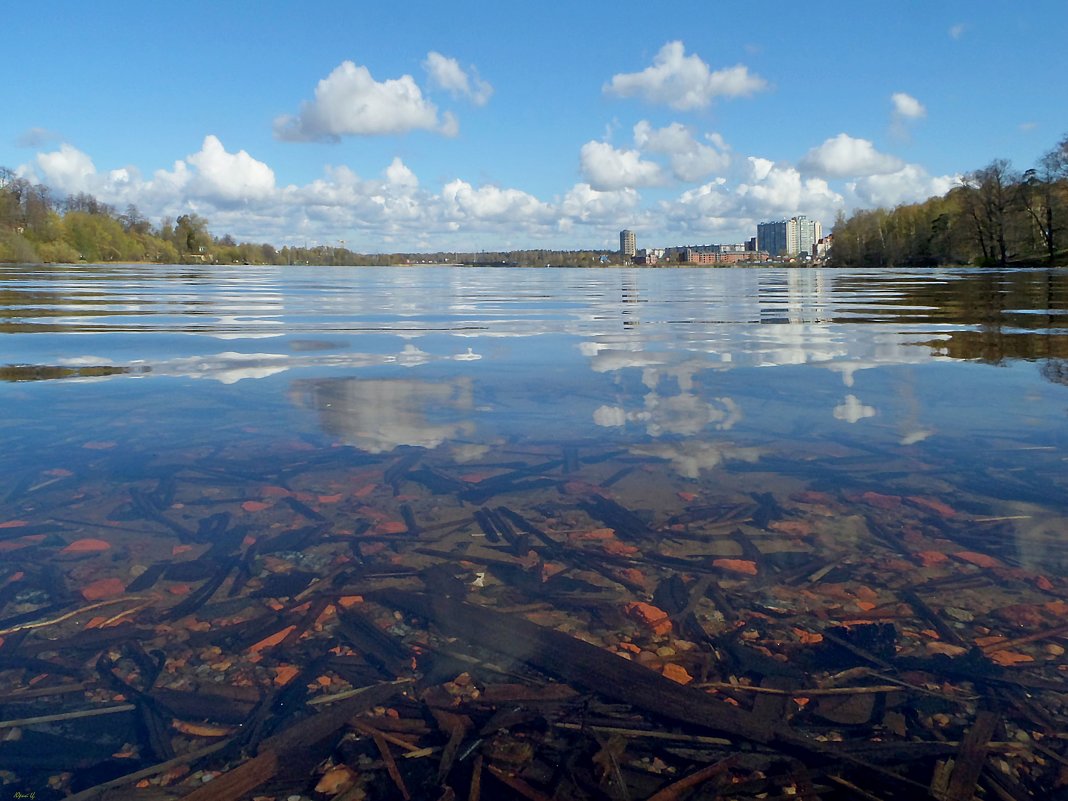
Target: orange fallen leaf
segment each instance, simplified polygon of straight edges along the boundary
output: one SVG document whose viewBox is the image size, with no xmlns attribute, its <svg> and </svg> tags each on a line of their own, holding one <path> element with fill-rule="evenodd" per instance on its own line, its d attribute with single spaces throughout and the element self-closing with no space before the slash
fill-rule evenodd
<svg viewBox="0 0 1068 801">
<path fill-rule="evenodd" d="M 275 685 L 280 687 L 287 684 L 301 672 L 298 667 L 291 665 L 282 665 L 277 667 L 273 668 L 275 674 L 274 681 Z"/>
<path fill-rule="evenodd" d="M 930 641 L 925 644 L 925 650 L 929 653 L 935 655 L 943 655 L 951 657 L 962 656 L 968 652 L 967 648 L 940 641 Z"/>
<path fill-rule="evenodd" d="M 384 521 L 377 526 L 376 529 L 379 533 L 386 534 L 397 534 L 406 532 L 408 530 L 406 524 L 400 521 Z"/>
<path fill-rule="evenodd" d="M 567 566 L 563 564 L 550 562 L 545 562 L 541 564 L 541 578 L 542 582 L 547 581 L 555 575 L 565 570 Z"/>
<path fill-rule="evenodd" d="M 615 531 L 610 528 L 599 528 L 589 530 L 571 533 L 568 537 L 569 540 L 577 541 L 590 540 L 607 540 L 615 538 Z"/>
<path fill-rule="evenodd" d="M 883 494 L 872 491 L 864 493 L 860 496 L 861 500 L 877 508 L 884 509 L 895 509 L 901 505 L 901 498 L 897 496 Z"/>
<path fill-rule="evenodd" d="M 685 502 L 690 503 L 694 501 L 699 497 L 697 493 L 685 491 L 680 491 L 676 493 L 679 498 Z"/>
<path fill-rule="evenodd" d="M 340 596 L 337 602 L 339 606 L 345 609 L 364 602 L 363 596 L 359 595 Z"/>
<path fill-rule="evenodd" d="M 957 514 L 956 510 L 939 500 L 921 496 L 907 496 L 906 501 L 914 506 L 932 511 L 945 518 L 949 518 L 953 517 Z"/>
<path fill-rule="evenodd" d="M 1062 599 L 1058 599 L 1053 601 L 1048 602 L 1043 605 L 1049 612 L 1058 617 L 1068 615 L 1068 602 Z"/>
<path fill-rule="evenodd" d="M 340 502 L 344 496 L 339 493 L 338 494 L 328 495 L 318 495 L 318 502 L 326 504 L 332 504 Z"/>
<path fill-rule="evenodd" d="M 643 602 L 629 602 L 624 607 L 624 612 L 628 617 L 649 627 L 655 635 L 662 635 L 672 631 L 672 623 L 665 611 L 651 604 Z"/>
<path fill-rule="evenodd" d="M 192 550 L 192 546 L 185 544 L 179 544 L 172 547 L 172 557 Z"/>
<path fill-rule="evenodd" d="M 641 648 L 635 644 L 631 642 L 620 642 L 617 648 L 636 654 L 641 653 Z"/>
<path fill-rule="evenodd" d="M 262 511 L 270 507 L 270 504 L 265 502 L 250 500 L 241 504 L 242 509 L 247 512 L 257 512 Z"/>
<path fill-rule="evenodd" d="M 990 645 L 1001 643 L 1006 641 L 1006 637 L 999 635 L 990 635 L 986 636 L 976 637 L 974 641 L 977 646 L 984 648 Z"/>
<path fill-rule="evenodd" d="M 248 648 L 249 653 L 257 654 L 266 649 L 274 646 L 282 642 L 297 626 L 291 625 L 266 637 Z"/>
<path fill-rule="evenodd" d="M 28 535 L 14 539 L 0 542 L 0 553 L 18 550 L 43 541 L 47 535 L 39 534 L 37 535 Z"/>
<path fill-rule="evenodd" d="M 612 539 L 614 540 L 607 540 L 602 542 L 602 549 L 607 553 L 619 556 L 630 556 L 639 552 L 640 548 Z"/>
<path fill-rule="evenodd" d="M 638 568 L 626 568 L 619 571 L 618 575 L 625 580 L 635 584 L 644 585 L 646 581 L 646 577 Z"/>
<path fill-rule="evenodd" d="M 330 796 L 338 795 L 352 787 L 358 778 L 358 774 L 346 765 L 340 763 L 326 771 L 315 786 L 314 791 L 320 794 Z"/>
<path fill-rule="evenodd" d="M 173 728 L 184 734 L 197 737 L 219 737 L 226 736 L 233 733 L 237 727 L 222 726 L 207 724 L 195 723 L 174 719 L 172 723 Z"/>
<path fill-rule="evenodd" d="M 727 558 L 719 558 L 712 561 L 713 566 L 727 571 L 754 576 L 758 574 L 758 569 L 755 561 Z"/>
<path fill-rule="evenodd" d="M 1001 567 L 1002 563 L 997 559 L 986 554 L 972 551 L 959 551 L 952 554 L 955 558 L 982 568 L 994 568 Z"/>
<path fill-rule="evenodd" d="M 913 556 L 919 560 L 923 567 L 931 567 L 948 561 L 948 555 L 938 551 L 927 550 L 914 553 Z"/>
<path fill-rule="evenodd" d="M 365 498 L 374 492 L 377 486 L 374 482 L 363 486 L 358 489 L 353 493 L 354 497 L 361 498 Z"/>
<path fill-rule="evenodd" d="M 95 581 L 82 588 L 81 593 L 85 600 L 92 601 L 105 599 L 117 596 L 123 594 L 125 590 L 125 583 L 117 578 L 107 578 Z"/>
<path fill-rule="evenodd" d="M 802 520 L 777 520 L 769 523 L 768 528 L 774 531 L 794 536 L 804 537 L 813 534 L 814 530 L 813 526 L 810 522 Z"/>
<path fill-rule="evenodd" d="M 6 529 L 24 527 L 30 524 L 25 520 L 20 520 L 16 519 L 0 523 L 0 529 Z"/>
<path fill-rule="evenodd" d="M 1037 588 L 1044 591 L 1051 591 L 1055 588 L 1050 580 L 1044 576 L 1040 575 L 1035 577 L 1034 582 Z"/>
<path fill-rule="evenodd" d="M 167 589 L 172 595 L 181 596 L 188 594 L 191 590 L 191 585 L 183 583 L 172 585 Z"/>
<path fill-rule="evenodd" d="M 680 684 L 688 684 L 693 681 L 693 677 L 681 666 L 673 663 L 666 663 L 663 667 L 661 672 L 667 678 Z"/>
<path fill-rule="evenodd" d="M 111 548 L 110 543 L 100 539 L 86 538 L 77 540 L 69 544 L 60 551 L 61 554 L 88 553 L 102 552 Z"/>
<path fill-rule="evenodd" d="M 1017 664 L 1035 662 L 1034 658 L 1028 654 L 1003 650 L 999 650 L 988 655 L 991 660 L 997 664 L 1003 666 L 1012 666 Z"/>
<path fill-rule="evenodd" d="M 794 627 L 793 631 L 797 637 L 799 642 L 806 645 L 813 644 L 817 644 L 823 642 L 824 637 L 821 633 L 815 632 L 809 632 L 805 630 Z"/>
<path fill-rule="evenodd" d="M 265 497 L 286 497 L 292 494 L 289 490 L 282 487 L 269 485 L 262 488 L 259 493 Z"/>
</svg>

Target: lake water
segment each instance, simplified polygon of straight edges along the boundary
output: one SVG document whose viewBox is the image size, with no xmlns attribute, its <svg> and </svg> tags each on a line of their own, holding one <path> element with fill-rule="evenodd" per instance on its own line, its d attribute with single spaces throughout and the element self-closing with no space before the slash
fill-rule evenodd
<svg viewBox="0 0 1068 801">
<path fill-rule="evenodd" d="M 599 593 L 604 608 L 650 600 L 672 567 L 723 568 L 726 586 L 756 608 L 802 614 L 800 605 L 772 587 L 810 579 L 891 592 L 913 581 L 945 581 L 951 566 L 972 580 L 991 564 L 1046 594 L 1033 603 L 1058 598 L 1068 563 L 1068 273 L 1062 270 L 575 269 L 120 266 L 0 267 L 0 615 L 16 633 L 21 621 L 104 600 L 120 613 L 123 595 L 158 594 L 137 615 L 160 613 L 203 586 L 197 569 L 167 573 L 141 593 L 125 590 L 149 569 L 209 554 L 214 565 L 244 558 L 250 587 L 272 586 L 282 608 L 351 561 L 367 572 L 347 577 L 354 587 L 443 564 L 479 602 L 499 609 L 542 604 L 532 619 L 615 649 L 623 622 L 560 603 L 554 570 L 579 581 L 579 597 Z M 577 551 L 629 572 L 621 585 L 569 563 L 564 552 L 476 518 L 504 508 Z M 968 641 L 973 621 L 1011 638 L 993 624 L 997 603 L 977 602 L 950 621 Z M 855 619 L 890 599 L 815 615 L 826 623 Z M 294 530 L 312 532 L 299 547 L 249 550 Z M 545 595 L 515 577 L 540 559 Z M 213 531 L 241 534 L 212 552 Z M 761 578 L 758 593 L 744 584 L 750 569 Z M 30 636 L 67 634 L 61 622 Z M 168 674 L 181 687 L 200 679 Z"/>
</svg>

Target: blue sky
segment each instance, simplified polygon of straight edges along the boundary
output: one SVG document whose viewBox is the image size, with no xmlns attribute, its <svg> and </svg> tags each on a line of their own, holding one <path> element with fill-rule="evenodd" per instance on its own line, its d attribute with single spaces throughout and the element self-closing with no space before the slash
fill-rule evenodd
<svg viewBox="0 0 1068 801">
<path fill-rule="evenodd" d="M 756 221 L 807 213 L 830 227 L 836 211 L 908 202 L 946 191 L 964 173 L 1002 157 L 1025 170 L 1068 133 L 1068 4 L 1060 0 L 1001 2 L 575 2 L 183 2 L 70 2 L 15 3 L 3 14 L 9 57 L 1 85 L 0 163 L 62 195 L 85 190 L 123 210 L 131 202 L 153 221 L 193 211 L 210 219 L 214 233 L 279 244 L 337 244 L 365 251 L 617 247 L 620 227 L 636 229 L 640 247 L 739 241 L 754 234 Z"/>
</svg>

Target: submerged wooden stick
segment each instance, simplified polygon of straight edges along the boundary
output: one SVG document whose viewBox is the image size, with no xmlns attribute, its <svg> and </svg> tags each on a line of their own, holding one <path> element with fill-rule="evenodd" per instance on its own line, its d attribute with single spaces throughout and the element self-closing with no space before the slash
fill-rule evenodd
<svg viewBox="0 0 1068 801">
<path fill-rule="evenodd" d="M 71 720 L 132 711 L 137 707 L 133 704 L 121 704 L 114 706 L 80 710 L 70 712 L 0 721 L 0 729 L 34 725 L 52 722 Z"/>
</svg>

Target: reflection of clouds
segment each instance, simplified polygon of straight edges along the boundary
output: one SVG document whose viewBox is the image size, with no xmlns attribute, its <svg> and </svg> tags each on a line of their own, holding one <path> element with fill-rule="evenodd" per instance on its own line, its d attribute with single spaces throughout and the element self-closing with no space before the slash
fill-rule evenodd
<svg viewBox="0 0 1068 801">
<path fill-rule="evenodd" d="M 435 448 L 447 440 L 472 434 L 476 426 L 465 417 L 473 411 L 473 391 L 471 378 L 434 382 L 406 379 L 346 379 L 295 381 L 293 397 L 296 404 L 318 409 L 323 429 L 347 443 L 370 453 L 384 453 L 403 445 Z"/>
<path fill-rule="evenodd" d="M 741 410 L 733 400 L 727 397 L 715 398 L 707 402 L 690 393 L 664 397 L 652 392 L 645 395 L 646 413 L 648 417 L 647 431 L 651 436 L 658 436 L 665 433 L 691 435 L 699 432 L 707 426 L 713 424 L 717 430 L 730 430 L 742 417 Z"/>
<path fill-rule="evenodd" d="M 835 418 L 841 420 L 851 423 L 855 423 L 862 419 L 875 416 L 877 412 L 875 408 L 871 406 L 863 405 L 857 397 L 851 394 L 847 395 L 843 403 L 835 407 L 833 413 Z"/>
<path fill-rule="evenodd" d="M 582 351 L 592 359 L 592 367 L 597 373 L 637 368 L 641 370 L 641 383 L 649 390 L 643 397 L 643 409 L 630 411 L 621 406 L 602 406 L 594 411 L 594 423 L 604 427 L 622 427 L 628 422 L 641 423 L 650 436 L 669 434 L 693 435 L 711 425 L 720 430 L 729 430 L 743 417 L 740 407 L 730 397 L 718 397 L 706 400 L 694 392 L 694 377 L 698 372 L 717 366 L 687 353 L 647 353 L 626 351 L 602 346 L 597 343 L 583 343 Z M 671 388 L 672 379 L 679 391 L 670 395 L 660 391 L 660 387 Z"/>
<path fill-rule="evenodd" d="M 482 460 L 491 450 L 491 446 L 486 444 L 465 443 L 452 446 L 452 458 L 458 463 L 467 463 Z"/>
<path fill-rule="evenodd" d="M 684 477 L 698 479 L 701 470 L 712 469 L 727 461 L 757 462 L 761 454 L 760 449 L 736 447 L 728 444 L 689 440 L 684 442 L 664 443 L 656 443 L 631 447 L 631 452 L 637 455 L 651 456 L 669 461 L 677 472 Z"/>
<path fill-rule="evenodd" d="M 934 434 L 934 432 L 930 430 L 913 430 L 915 431 L 906 432 L 899 441 L 901 445 L 906 446 L 916 444 L 925 440 Z"/>
<path fill-rule="evenodd" d="M 278 374 L 291 369 L 308 368 L 362 368 L 385 365 L 413 367 L 436 361 L 474 361 L 483 358 L 468 347 L 464 353 L 444 357 L 429 354 L 408 343 L 398 354 L 347 353 L 302 353 L 294 354 L 225 352 L 200 356 L 165 359 L 149 363 L 142 360 L 134 360 L 126 363 L 90 356 L 70 357 L 57 360 L 61 366 L 107 365 L 118 367 L 130 367 L 133 373 L 142 376 L 165 376 L 215 380 L 225 384 L 231 384 L 247 378 L 256 379 Z"/>
<path fill-rule="evenodd" d="M 740 407 L 730 397 L 717 397 L 708 402 L 690 393 L 664 397 L 654 392 L 645 394 L 645 409 L 628 413 L 623 407 L 603 405 L 594 411 L 593 418 L 595 424 L 604 427 L 621 427 L 630 422 L 643 424 L 649 436 L 661 436 L 665 434 L 694 435 L 711 425 L 718 430 L 731 430 L 743 417 Z"/>
</svg>

